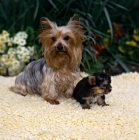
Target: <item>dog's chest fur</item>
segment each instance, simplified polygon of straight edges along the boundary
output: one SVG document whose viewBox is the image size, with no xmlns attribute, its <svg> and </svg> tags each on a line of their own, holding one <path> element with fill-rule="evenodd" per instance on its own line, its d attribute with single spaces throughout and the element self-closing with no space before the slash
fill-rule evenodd
<svg viewBox="0 0 139 140">
<path fill-rule="evenodd" d="M 71 87 L 73 87 L 74 83 L 75 80 L 79 77 L 79 73 L 78 68 L 73 71 L 71 71 L 67 69 L 55 70 L 49 67 L 47 67 L 47 73 L 45 73 L 45 77 L 43 81 L 45 81 L 45 82 L 50 84 L 48 85 L 54 85 L 55 90 L 59 93 L 59 92 L 63 92 L 61 94 L 65 92 Z"/>
</svg>

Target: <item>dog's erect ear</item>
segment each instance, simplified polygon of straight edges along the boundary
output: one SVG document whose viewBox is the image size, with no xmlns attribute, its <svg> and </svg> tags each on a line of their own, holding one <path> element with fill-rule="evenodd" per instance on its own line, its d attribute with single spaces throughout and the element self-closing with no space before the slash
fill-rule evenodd
<svg viewBox="0 0 139 140">
<path fill-rule="evenodd" d="M 96 85 L 96 77 L 94 76 L 89 76 L 88 79 L 88 83 L 93 86 L 94 85 Z"/>
<path fill-rule="evenodd" d="M 49 20 L 48 18 L 42 17 L 41 17 L 40 21 L 41 29 L 40 30 L 42 31 L 54 28 L 54 23 Z"/>
<path fill-rule="evenodd" d="M 77 33 L 82 36 L 84 33 L 85 35 L 85 31 L 86 32 L 84 27 L 80 24 L 80 20 L 79 16 L 75 14 L 73 17 L 71 17 L 67 25 L 70 29 L 74 31 L 74 33 Z"/>
<path fill-rule="evenodd" d="M 79 16 L 75 14 L 73 17 L 71 17 L 68 23 L 68 26 L 72 26 L 70 27 L 75 28 L 77 29 L 79 25 L 80 27 L 80 21 Z"/>
<path fill-rule="evenodd" d="M 74 16 L 70 18 L 70 21 L 75 21 L 78 22 L 76 21 L 80 22 L 79 16 L 76 14 L 74 14 Z"/>
</svg>

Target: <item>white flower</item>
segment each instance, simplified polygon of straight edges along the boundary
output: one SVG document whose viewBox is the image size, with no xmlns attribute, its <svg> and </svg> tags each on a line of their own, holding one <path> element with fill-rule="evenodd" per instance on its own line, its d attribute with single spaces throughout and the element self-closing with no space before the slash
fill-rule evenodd
<svg viewBox="0 0 139 140">
<path fill-rule="evenodd" d="M 0 44 L 5 44 L 7 41 L 9 39 L 2 34 L 0 36 Z"/>
<path fill-rule="evenodd" d="M 18 69 L 14 69 L 11 67 L 9 68 L 8 69 L 8 74 L 11 76 L 15 76 L 22 70 Z"/>
<path fill-rule="evenodd" d="M 8 56 L 9 55 L 6 54 L 2 55 L 1 60 L 3 62 L 7 61 L 8 60 Z"/>
<path fill-rule="evenodd" d="M 3 30 L 2 34 L 4 39 L 5 39 L 6 43 L 9 37 L 9 33 L 7 31 Z"/>
<path fill-rule="evenodd" d="M 26 44 L 26 40 L 22 38 L 20 38 L 17 36 L 15 36 L 13 40 L 13 43 L 16 44 L 23 46 Z"/>
<path fill-rule="evenodd" d="M 4 31 L 3 29 L 2 34 L 7 37 L 9 36 L 9 33 L 5 30 Z"/>
<path fill-rule="evenodd" d="M 27 39 L 28 36 L 26 32 L 18 32 L 15 36 L 22 39 Z"/>
<path fill-rule="evenodd" d="M 0 44 L 0 53 L 4 53 L 6 45 L 4 44 Z"/>
<path fill-rule="evenodd" d="M 5 75 L 6 71 L 7 70 L 3 67 L 0 67 L 0 74 Z"/>
<path fill-rule="evenodd" d="M 16 75 L 20 72 L 23 67 L 22 66 L 24 65 L 20 64 L 20 62 L 15 58 L 17 57 L 11 57 L 11 55 L 2 55 L 1 59 L 0 60 L 0 61 L 2 65 L 1 66 L 4 70 L 8 69 L 8 74 L 12 76 L 15 75 Z M 11 47 L 10 51 L 12 52 L 13 47 L 12 49 Z M 1 71 L 0 73 L 2 73 Z"/>
<path fill-rule="evenodd" d="M 10 59 L 11 58 L 15 58 L 16 52 L 17 51 L 13 48 L 9 48 L 8 52 L 7 53 Z"/>
<path fill-rule="evenodd" d="M 0 35 L 0 43 L 1 45 L 6 43 L 7 42 L 9 37 L 9 33 L 8 32 L 4 30 Z"/>
<path fill-rule="evenodd" d="M 34 54 L 34 46 L 28 46 L 29 52 L 30 50 L 30 55 L 33 56 Z"/>
<path fill-rule="evenodd" d="M 28 62 L 30 58 L 29 53 L 30 55 L 30 51 L 26 48 L 21 46 L 18 46 L 17 49 L 17 57 L 23 62 Z"/>
<path fill-rule="evenodd" d="M 12 46 L 14 42 L 13 43 L 13 38 L 8 38 L 7 42 L 8 44 L 8 46 Z"/>
<path fill-rule="evenodd" d="M 23 39 L 19 39 L 19 45 L 23 46 L 26 45 L 26 41 Z"/>
<path fill-rule="evenodd" d="M 15 36 L 13 40 L 14 45 L 15 44 L 19 44 L 20 42 L 20 38 Z"/>
<path fill-rule="evenodd" d="M 28 56 L 22 56 L 22 62 L 28 62 L 30 58 L 30 56 L 26 55 Z"/>
<path fill-rule="evenodd" d="M 6 73 L 8 68 L 8 74 L 12 76 L 18 74 L 24 66 L 26 62 L 29 62 L 30 58 L 30 57 L 34 55 L 34 50 L 35 52 L 34 46 L 31 46 L 25 47 L 26 43 L 26 40 L 28 36 L 27 33 L 22 31 L 17 33 L 14 37 L 10 37 L 10 34 L 6 31 L 4 29 L 0 35 L 0 53 L 2 53 L 4 54 L 0 56 L 0 74 Z M 8 52 L 5 54 L 3 53 Z M 12 47 L 9 47 L 10 46 Z"/>
<path fill-rule="evenodd" d="M 14 70 L 15 69 L 19 69 L 20 65 L 20 62 L 16 59 L 15 58 L 12 64 Z"/>
<path fill-rule="evenodd" d="M 14 60 L 15 59 L 11 58 L 6 61 L 5 62 L 5 66 L 8 68 L 10 68 L 12 65 L 14 61 Z"/>
<path fill-rule="evenodd" d="M 17 46 L 16 52 L 17 54 L 21 54 L 22 52 L 22 46 L 18 45 L 20 46 Z"/>
<path fill-rule="evenodd" d="M 28 49 L 22 46 L 18 46 L 17 49 L 17 51 L 16 51 L 18 55 L 29 55 L 29 53 L 30 53 Z"/>
</svg>

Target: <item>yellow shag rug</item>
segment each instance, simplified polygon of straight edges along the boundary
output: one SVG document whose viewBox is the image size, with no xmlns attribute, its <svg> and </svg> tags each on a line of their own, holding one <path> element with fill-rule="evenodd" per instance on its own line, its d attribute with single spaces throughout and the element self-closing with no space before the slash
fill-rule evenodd
<svg viewBox="0 0 139 140">
<path fill-rule="evenodd" d="M 126 74 L 122 74 L 117 76 L 112 77 L 112 85 L 113 89 L 111 93 L 106 96 L 106 101 L 110 106 L 101 107 L 93 104 L 91 110 L 83 110 L 78 102 L 72 99 L 59 99 L 61 105 L 52 105 L 45 101 L 39 96 L 32 96 L 28 95 L 25 97 L 11 92 L 8 88 L 14 84 L 15 77 L 4 77 L 0 76 L 0 140 L 139 140 L 139 73 L 130 73 Z M 86 76 L 86 74 L 82 72 L 82 76 Z"/>
</svg>

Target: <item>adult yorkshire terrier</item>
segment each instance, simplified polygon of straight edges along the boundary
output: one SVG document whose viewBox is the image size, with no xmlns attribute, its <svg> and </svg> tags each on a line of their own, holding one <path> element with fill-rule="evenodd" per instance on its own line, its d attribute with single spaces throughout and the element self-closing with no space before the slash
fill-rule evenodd
<svg viewBox="0 0 139 140">
<path fill-rule="evenodd" d="M 40 21 L 41 26 L 40 33 L 38 37 L 41 43 L 42 43 L 42 47 L 44 55 L 44 58 L 34 61 L 27 65 L 23 71 L 17 76 L 15 82 L 15 86 L 10 88 L 13 92 L 20 94 L 24 96 L 28 94 L 38 94 L 42 96 L 46 101 L 52 104 L 59 104 L 58 100 L 57 100 L 59 95 L 62 94 L 66 97 L 68 98 L 72 96 L 73 91 L 74 87 L 74 81 L 78 78 L 79 74 L 79 66 L 82 56 L 82 52 L 81 48 L 83 36 L 85 32 L 84 33 L 84 28 L 80 25 L 80 21 L 78 15 L 74 15 L 69 21 L 67 25 L 65 26 L 57 26 L 57 24 L 50 21 L 49 19 L 42 17 Z"/>
</svg>

